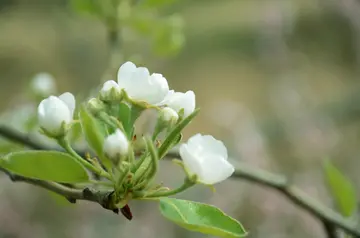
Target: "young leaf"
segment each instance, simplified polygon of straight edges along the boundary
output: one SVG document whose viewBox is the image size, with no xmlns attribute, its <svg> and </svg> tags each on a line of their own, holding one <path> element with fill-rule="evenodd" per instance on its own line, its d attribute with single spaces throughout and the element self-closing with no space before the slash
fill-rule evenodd
<svg viewBox="0 0 360 238">
<path fill-rule="evenodd" d="M 248 234 L 243 227 L 239 222 L 232 218 L 227 215 L 219 209 L 213 206 L 201 203 L 171 198 L 160 198 L 160 210 L 163 216 L 168 219 L 182 227 L 189 230 L 220 237 L 234 238 L 239 237 L 244 237 Z"/>
<path fill-rule="evenodd" d="M 198 113 L 200 109 L 196 109 L 194 112 L 187 117 L 185 118 L 175 127 L 173 129 L 164 141 L 160 147 L 158 151 L 159 157 L 159 159 L 162 159 L 166 154 L 171 147 L 172 146 L 176 143 L 179 143 L 179 139 L 181 139 L 181 132 L 195 117 Z"/>
<path fill-rule="evenodd" d="M 66 183 L 72 183 L 85 182 L 89 180 L 89 177 L 87 172 L 83 166 L 71 156 L 63 152 L 51 151 L 24 151 L 20 152 L 16 152 L 8 154 L 0 159 L 0 167 L 4 168 L 9 171 L 16 174 L 35 179 L 52 181 Z"/>
<path fill-rule="evenodd" d="M 131 110 L 130 106 L 125 103 L 120 103 L 119 106 L 119 119 L 121 122 L 124 128 L 125 132 L 128 137 L 128 139 L 131 139 L 132 134 L 133 126 L 131 122 Z"/>
<path fill-rule="evenodd" d="M 331 191 L 333 195 L 337 205 L 340 211 L 344 216 L 348 217 L 353 216 L 357 209 L 357 203 L 356 192 L 350 180 L 339 170 L 332 164 L 330 160 L 327 160 L 324 165 L 325 175 Z"/>
<path fill-rule="evenodd" d="M 81 124 L 82 129 L 86 140 L 90 146 L 96 153 L 98 157 L 104 165 L 107 168 L 111 167 L 111 161 L 104 156 L 103 153 L 103 145 L 105 137 L 105 136 L 101 131 L 102 129 L 99 124 L 96 120 L 85 108 L 86 107 L 82 107 L 79 113 L 79 117 Z"/>
</svg>

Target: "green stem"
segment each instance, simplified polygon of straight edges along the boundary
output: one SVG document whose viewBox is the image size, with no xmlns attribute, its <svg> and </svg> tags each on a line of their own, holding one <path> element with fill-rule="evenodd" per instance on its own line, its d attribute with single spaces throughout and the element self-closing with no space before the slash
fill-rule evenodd
<svg viewBox="0 0 360 238">
<path fill-rule="evenodd" d="M 162 159 L 166 154 L 170 148 L 172 146 L 175 139 L 181 132 L 192 120 L 198 113 L 200 109 L 196 109 L 194 112 L 187 117 L 182 120 L 178 125 L 174 127 L 170 133 L 164 141 L 158 151 L 159 158 Z"/>
<path fill-rule="evenodd" d="M 155 141 L 160 133 L 161 133 L 164 128 L 163 126 L 163 122 L 162 121 L 161 123 L 159 119 L 158 121 L 155 128 L 154 132 L 152 136 L 152 141 Z"/>
<path fill-rule="evenodd" d="M 145 138 L 147 145 L 149 153 L 150 151 L 151 161 L 151 169 L 147 177 L 147 179 L 150 183 L 156 174 L 158 170 L 158 153 L 155 148 L 151 139 L 149 138 Z"/>
<path fill-rule="evenodd" d="M 130 171 L 130 166 L 128 166 L 122 169 L 120 169 L 120 173 L 118 179 L 117 177 L 116 189 L 121 192 L 122 186 L 126 178 Z"/>
<path fill-rule="evenodd" d="M 59 139 L 58 143 L 70 154 L 80 163 L 86 168 L 100 176 L 104 177 L 110 180 L 112 180 L 112 176 L 100 167 L 97 167 L 92 164 L 77 154 L 76 151 L 74 151 L 70 144 L 65 138 L 60 138 L 62 139 Z"/>
<path fill-rule="evenodd" d="M 184 183 L 179 187 L 175 189 L 167 191 L 165 191 L 155 192 L 150 194 L 146 194 L 146 192 L 137 194 L 139 197 L 140 198 L 150 198 L 165 197 L 172 196 L 176 194 L 180 193 L 195 185 L 197 183 L 194 183 L 186 179 Z"/>
</svg>

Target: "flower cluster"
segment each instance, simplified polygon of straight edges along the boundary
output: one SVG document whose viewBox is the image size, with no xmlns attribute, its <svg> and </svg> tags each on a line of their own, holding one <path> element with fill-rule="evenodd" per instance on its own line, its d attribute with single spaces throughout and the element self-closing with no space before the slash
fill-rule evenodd
<svg viewBox="0 0 360 238">
<path fill-rule="evenodd" d="M 234 172 L 234 168 L 228 161 L 227 149 L 222 142 L 209 135 L 196 134 L 185 143 L 180 145 L 179 150 L 182 161 L 177 161 L 183 168 L 187 175 L 183 186 L 179 189 L 171 190 L 161 186 L 151 185 L 158 168 L 158 161 L 165 157 L 170 150 L 180 143 L 182 137 L 181 132 L 191 121 L 196 115 L 198 111 L 195 107 L 195 95 L 193 91 L 179 92 L 170 89 L 167 81 L 163 75 L 158 73 L 150 73 L 146 67 L 137 67 L 133 62 L 125 62 L 119 69 L 117 75 L 117 81 L 111 80 L 104 83 L 97 97 L 92 98 L 78 108 L 79 120 L 74 120 L 75 98 L 71 93 L 67 92 L 59 96 L 50 96 L 41 101 L 38 107 L 38 119 L 41 129 L 47 136 L 57 139 L 60 145 L 72 154 L 74 153 L 65 137 L 74 123 L 80 122 L 87 142 L 96 154 L 96 159 L 78 159 L 89 170 L 113 182 L 118 199 L 116 203 L 120 203 L 130 198 L 168 196 L 179 192 L 197 183 L 201 183 L 210 185 L 223 181 Z M 142 112 L 148 109 L 154 109 L 158 111 L 158 119 L 152 138 L 144 136 L 140 137 L 134 134 L 135 122 Z M 159 136 L 162 132 L 166 138 L 160 141 Z"/>
</svg>

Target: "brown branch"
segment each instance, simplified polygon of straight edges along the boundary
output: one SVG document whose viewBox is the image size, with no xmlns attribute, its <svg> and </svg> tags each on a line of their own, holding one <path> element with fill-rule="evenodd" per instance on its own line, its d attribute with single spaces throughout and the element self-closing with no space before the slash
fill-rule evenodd
<svg viewBox="0 0 360 238">
<path fill-rule="evenodd" d="M 276 190 L 285 196 L 291 201 L 317 218 L 324 224 L 326 224 L 326 231 L 328 235 L 334 235 L 333 231 L 338 227 L 354 237 L 360 238 L 360 231 L 357 227 L 357 224 L 345 218 L 338 213 L 315 200 L 298 188 L 290 184 L 285 176 L 271 173 L 267 171 L 252 167 L 246 164 L 241 164 L 231 177 L 234 179 L 243 179 Z M 30 140 L 26 134 L 17 131 L 6 127 L 7 126 L 0 126 L 0 135 L 15 142 L 20 143 L 30 148 L 39 149 L 49 149 L 41 144 L 41 143 Z M 49 182 L 41 181 L 41 184 L 37 181 L 27 179 L 20 176 L 18 181 L 22 181 L 49 189 Z M 90 199 L 77 191 L 73 194 L 75 199 L 80 199 L 93 201 L 99 199 L 99 194 L 95 197 L 90 197 Z M 179 154 L 174 150 L 167 154 L 167 158 L 179 158 Z M 54 190 L 56 189 L 52 184 L 50 188 Z M 71 192 L 75 192 L 71 189 L 66 191 Z M 80 151 L 79 151 L 79 154 L 86 154 Z M 332 238 L 336 236 L 328 236 Z M 58 183 L 55 187 L 59 186 Z"/>
<path fill-rule="evenodd" d="M 77 189 L 69 187 L 59 183 L 48 181 L 41 180 L 25 177 L 20 175 L 14 174 L 6 170 L 7 169 L 0 168 L 0 171 L 4 172 L 8 176 L 11 181 L 16 182 L 22 182 L 26 183 L 43 188 L 58 194 L 66 198 L 69 202 L 74 203 L 78 200 L 84 200 L 99 203 L 103 207 L 114 212 L 119 213 L 113 209 L 109 208 L 109 199 L 113 191 L 98 191 L 94 189 L 87 188 L 83 189 Z"/>
</svg>

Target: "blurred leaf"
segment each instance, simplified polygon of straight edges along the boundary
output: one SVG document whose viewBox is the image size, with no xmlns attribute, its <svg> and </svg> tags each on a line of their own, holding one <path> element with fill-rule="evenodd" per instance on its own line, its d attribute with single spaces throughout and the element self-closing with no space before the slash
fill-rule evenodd
<svg viewBox="0 0 360 238">
<path fill-rule="evenodd" d="M 148 16 L 145 14 L 138 13 L 132 15 L 129 21 L 129 24 L 132 29 L 138 32 L 142 35 L 147 36 L 151 35 L 151 33 L 155 30 L 156 26 L 156 18 L 155 20 L 152 16 Z"/>
<path fill-rule="evenodd" d="M 70 3 L 72 8 L 75 12 L 82 13 L 87 13 L 97 15 L 101 15 L 102 13 L 101 4 L 100 6 L 100 1 L 104 1 L 102 0 L 70 0 Z"/>
<path fill-rule="evenodd" d="M 220 237 L 244 237 L 248 234 L 243 227 L 239 222 L 232 218 L 227 215 L 219 209 L 213 206 L 206 204 L 190 201 L 171 198 L 160 198 L 160 210 L 163 216 L 168 219 L 182 227 L 186 229 Z"/>
<path fill-rule="evenodd" d="M 33 114 L 35 115 L 30 115 L 28 119 L 25 123 L 25 125 L 24 125 L 27 132 L 28 132 L 34 129 L 38 124 L 37 114 Z"/>
<path fill-rule="evenodd" d="M 82 135 L 82 128 L 80 123 L 77 123 L 73 124 L 69 133 L 69 139 L 71 143 L 74 143 L 80 139 Z"/>
<path fill-rule="evenodd" d="M 177 54 L 181 49 L 184 44 L 185 40 L 185 38 L 182 33 L 176 32 L 172 32 L 165 29 L 157 32 L 154 38 L 152 49 L 154 53 L 160 56 L 171 56 Z"/>
<path fill-rule="evenodd" d="M 158 22 L 158 27 L 153 31 L 152 44 L 152 50 L 157 54 L 161 56 L 168 56 L 177 54 L 182 48 L 185 42 L 185 38 L 183 32 L 183 22 L 182 18 L 177 15 L 172 15 Z"/>
<path fill-rule="evenodd" d="M 81 123 L 81 125 L 85 138 L 89 145 L 96 153 L 98 157 L 103 164 L 106 168 L 110 168 L 111 166 L 111 161 L 104 156 L 103 153 L 103 145 L 105 138 L 105 134 L 102 133 L 102 127 L 101 129 L 99 122 L 84 108 L 86 107 L 81 107 L 79 114 L 79 118 Z"/>
<path fill-rule="evenodd" d="M 357 203 L 356 192 L 350 180 L 339 170 L 332 164 L 330 160 L 326 160 L 324 167 L 326 179 L 329 185 L 332 194 L 340 211 L 344 216 L 348 217 L 353 216 L 357 209 Z"/>
<path fill-rule="evenodd" d="M 88 174 L 82 165 L 71 156 L 63 152 L 51 151 L 24 151 L 22 152 L 17 152 L 11 153 L 1 158 L 0 163 L 0 167 L 4 168 L 9 171 L 29 178 L 59 182 L 68 183 L 73 183 L 84 182 L 89 180 Z"/>
<path fill-rule="evenodd" d="M 145 0 L 140 3 L 144 6 L 158 8 L 170 5 L 176 2 L 176 0 Z"/>
</svg>

